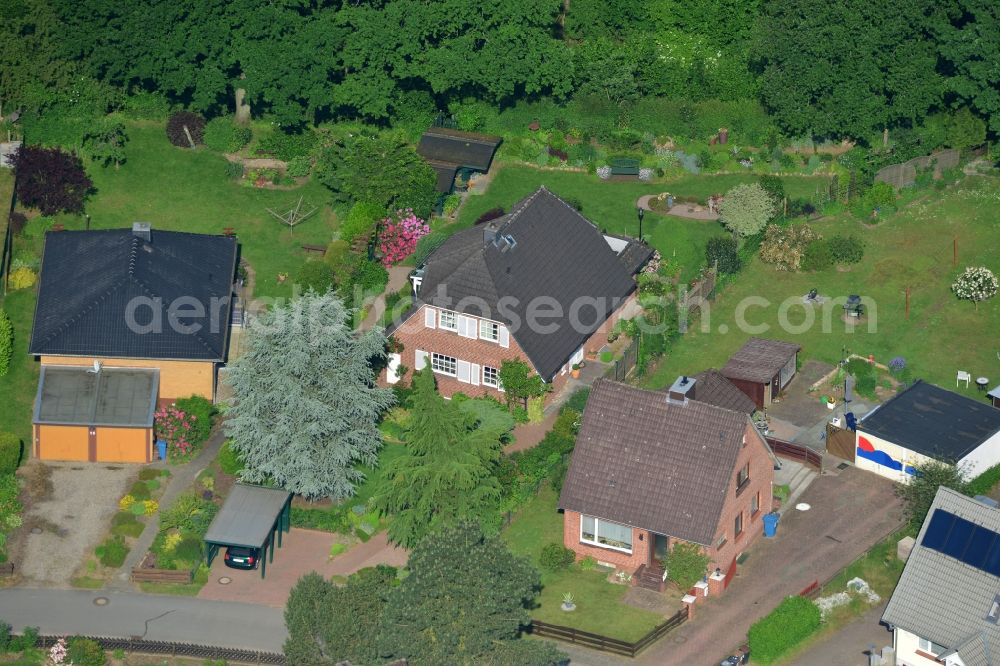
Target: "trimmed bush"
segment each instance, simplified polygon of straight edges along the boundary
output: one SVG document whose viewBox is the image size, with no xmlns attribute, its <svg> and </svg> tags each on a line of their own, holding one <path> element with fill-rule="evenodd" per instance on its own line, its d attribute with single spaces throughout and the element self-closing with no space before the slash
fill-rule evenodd
<svg viewBox="0 0 1000 666">
<path fill-rule="evenodd" d="M 143 481 L 136 481 L 128 492 L 137 500 L 145 500 L 151 497 L 150 489 Z"/>
<path fill-rule="evenodd" d="M 832 267 L 834 261 L 828 242 L 822 239 L 818 239 L 811 242 L 807 245 L 801 261 L 801 269 L 805 271 L 818 271 L 827 270 Z"/>
<path fill-rule="evenodd" d="M 129 514 L 122 514 L 131 518 L 131 522 L 123 522 L 112 527 L 112 534 L 124 537 L 138 538 L 144 530 L 145 525 L 137 520 L 135 515 Z"/>
<path fill-rule="evenodd" d="M 834 261 L 839 264 L 852 264 L 860 262 L 864 255 L 864 242 L 854 236 L 847 236 L 837 235 L 828 239 L 828 244 L 830 253 Z"/>
<path fill-rule="evenodd" d="M 987 469 L 981 474 L 971 480 L 966 487 L 966 494 L 974 496 L 977 495 L 984 495 L 990 492 L 994 486 L 1000 483 L 1000 463 Z"/>
<path fill-rule="evenodd" d="M 317 142 L 317 135 L 308 129 L 298 133 L 288 133 L 278 130 L 261 137 L 254 152 L 271 155 L 282 161 L 289 161 L 295 158 L 308 156 Z"/>
<path fill-rule="evenodd" d="M 373 234 L 376 224 L 386 213 L 385 208 L 377 203 L 369 202 L 356 202 L 351 207 L 340 227 L 340 237 L 344 240 L 349 242 L 358 237 L 369 238 Z"/>
<path fill-rule="evenodd" d="M 241 179 L 244 174 L 244 165 L 239 162 L 231 162 L 227 161 L 225 164 L 225 176 L 230 179 L 235 180 Z"/>
<path fill-rule="evenodd" d="M 563 412 L 570 410 L 578 413 L 582 413 L 586 406 L 590 393 L 590 387 L 585 387 L 577 390 L 570 396 L 560 411 Z"/>
<path fill-rule="evenodd" d="M 739 272 L 741 267 L 741 263 L 738 251 L 738 244 L 736 239 L 731 236 L 718 236 L 709 239 L 705 249 L 707 262 L 710 267 L 718 261 L 718 269 L 720 273 L 730 274 Z"/>
<path fill-rule="evenodd" d="M 875 374 L 870 374 L 856 378 L 855 391 L 857 394 L 870 399 L 876 399 L 876 390 L 877 380 Z"/>
<path fill-rule="evenodd" d="M 290 177 L 296 178 L 308 176 L 310 174 L 312 167 L 312 162 L 310 158 L 306 156 L 301 156 L 293 158 L 289 161 L 286 171 L 286 175 Z"/>
<path fill-rule="evenodd" d="M 206 146 L 212 150 L 224 153 L 233 153 L 238 151 L 246 145 L 252 139 L 252 131 L 247 127 L 235 125 L 230 117 L 217 117 L 208 122 L 204 129 L 204 141 Z"/>
<path fill-rule="evenodd" d="M 755 662 L 763 664 L 771 664 L 807 638 L 820 627 L 820 611 L 813 602 L 803 597 L 794 596 L 787 598 L 769 614 L 752 625 L 748 633 L 751 653 Z"/>
<path fill-rule="evenodd" d="M 551 543 L 543 547 L 541 552 L 540 563 L 545 570 L 554 572 L 568 568 L 575 560 L 575 552 L 560 543 Z"/>
<path fill-rule="evenodd" d="M 185 535 L 182 539 L 174 548 L 174 555 L 175 559 L 194 564 L 200 562 L 203 556 L 202 541 L 200 537 L 192 535 Z"/>
<path fill-rule="evenodd" d="M 190 148 L 190 144 L 184 129 L 186 127 L 191 136 L 192 140 L 196 146 L 202 144 L 204 139 L 205 122 L 204 118 L 195 113 L 187 111 L 181 111 L 171 115 L 167 122 L 166 131 L 169 142 L 177 147 Z"/>
<path fill-rule="evenodd" d="M 102 647 L 94 640 L 78 636 L 67 639 L 67 660 L 75 666 L 103 666 L 106 662 L 106 655 Z"/>
<path fill-rule="evenodd" d="M 147 467 L 140 470 L 138 477 L 140 481 L 146 481 L 160 477 L 160 470 L 155 469 Z"/>
<path fill-rule="evenodd" d="M 125 559 L 129 552 L 129 549 L 120 535 L 116 535 L 106 540 L 102 545 L 98 546 L 95 552 L 98 556 L 102 565 L 106 567 L 113 568 L 121 567 Z"/>
<path fill-rule="evenodd" d="M 857 379 L 867 376 L 874 376 L 874 366 L 866 360 L 858 358 L 854 358 L 849 360 L 845 367 L 845 371 L 853 376 Z"/>
<path fill-rule="evenodd" d="M 17 469 L 21 460 L 22 450 L 22 442 L 17 436 L 11 433 L 0 432 L 0 475 L 13 474 Z"/>
<path fill-rule="evenodd" d="M 9 317 L 5 311 L 0 308 L 0 378 L 9 372 L 9 365 L 13 352 L 13 337 L 14 335 L 13 326 Z"/>
<path fill-rule="evenodd" d="M 244 463 L 240 458 L 237 452 L 233 450 L 228 439 L 222 446 L 218 456 L 218 462 L 221 469 L 224 473 L 235 476 L 240 473 L 244 467 Z"/>
</svg>

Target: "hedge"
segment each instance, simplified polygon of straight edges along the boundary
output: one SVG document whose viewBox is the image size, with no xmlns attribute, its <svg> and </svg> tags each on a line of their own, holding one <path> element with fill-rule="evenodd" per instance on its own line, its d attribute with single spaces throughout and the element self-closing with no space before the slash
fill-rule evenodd
<svg viewBox="0 0 1000 666">
<path fill-rule="evenodd" d="M 16 471 L 20 462 L 22 451 L 22 442 L 16 435 L 4 432 L 0 432 L 0 474 L 11 474 Z"/>
<path fill-rule="evenodd" d="M 13 327 L 10 318 L 4 310 L 0 309 L 0 378 L 9 372 L 9 365 L 13 352 Z"/>
<path fill-rule="evenodd" d="M 807 638 L 819 628 L 821 619 L 819 608 L 811 600 L 797 596 L 789 596 L 769 614 L 752 625 L 748 633 L 751 653 L 755 663 L 771 664 Z"/>
<path fill-rule="evenodd" d="M 985 495 L 989 493 L 996 484 L 1000 483 L 1000 463 L 985 470 L 979 475 L 968 482 L 966 489 L 966 494 L 973 496 L 978 495 Z"/>
</svg>

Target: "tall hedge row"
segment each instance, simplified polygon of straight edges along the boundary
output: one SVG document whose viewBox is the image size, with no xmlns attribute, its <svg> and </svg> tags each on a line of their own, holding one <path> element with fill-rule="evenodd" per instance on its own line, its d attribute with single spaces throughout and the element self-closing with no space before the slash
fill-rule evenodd
<svg viewBox="0 0 1000 666">
<path fill-rule="evenodd" d="M 820 627 L 820 610 L 811 600 L 797 596 L 789 596 L 769 614 L 752 625 L 748 633 L 751 654 L 754 662 L 767 665 L 772 663 L 808 637 Z"/>
</svg>

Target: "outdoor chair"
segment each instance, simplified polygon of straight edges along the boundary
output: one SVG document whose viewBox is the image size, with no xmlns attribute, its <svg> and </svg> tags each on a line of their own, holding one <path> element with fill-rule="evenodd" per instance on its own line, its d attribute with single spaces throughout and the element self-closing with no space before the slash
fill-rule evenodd
<svg viewBox="0 0 1000 666">
<path fill-rule="evenodd" d="M 959 370 L 957 373 L 956 384 L 956 388 L 959 384 L 959 382 L 964 381 L 966 385 L 966 388 L 968 388 L 971 378 L 971 374 L 968 372 Z"/>
</svg>

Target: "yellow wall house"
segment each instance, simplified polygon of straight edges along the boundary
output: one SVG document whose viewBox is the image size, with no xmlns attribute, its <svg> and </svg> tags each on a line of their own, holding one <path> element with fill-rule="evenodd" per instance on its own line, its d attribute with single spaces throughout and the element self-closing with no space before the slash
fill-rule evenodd
<svg viewBox="0 0 1000 666">
<path fill-rule="evenodd" d="M 104 462 L 149 462 L 153 456 L 153 416 L 157 404 L 196 394 L 214 400 L 218 365 L 226 361 L 234 300 L 233 286 L 238 258 L 238 242 L 230 237 L 152 230 L 148 224 L 137 223 L 130 229 L 49 232 L 46 236 L 33 329 L 29 352 L 40 358 L 42 369 L 35 407 L 33 452 L 40 459 Z"/>
</svg>

